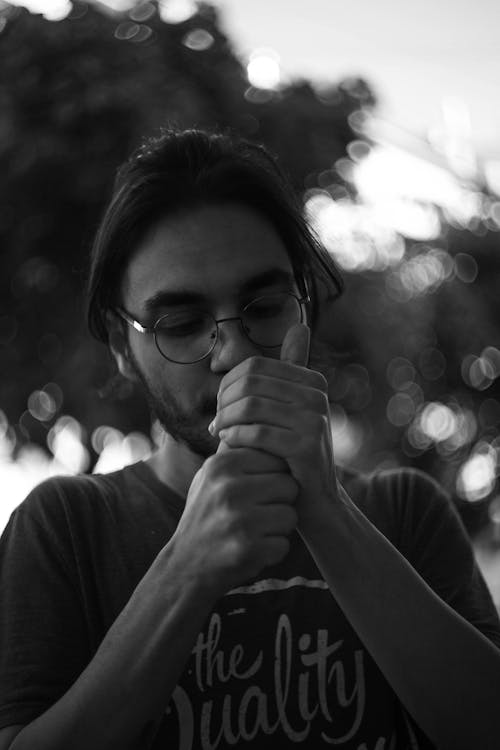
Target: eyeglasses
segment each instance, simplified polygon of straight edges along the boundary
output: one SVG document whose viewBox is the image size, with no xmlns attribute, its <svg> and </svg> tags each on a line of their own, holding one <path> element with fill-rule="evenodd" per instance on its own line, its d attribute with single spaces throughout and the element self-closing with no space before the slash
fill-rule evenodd
<svg viewBox="0 0 500 750">
<path fill-rule="evenodd" d="M 303 305 L 311 301 L 308 295 L 300 297 L 290 291 L 260 296 L 253 300 L 242 309 L 240 315 L 216 320 L 209 312 L 198 309 L 182 309 L 167 313 L 158 319 L 152 327 L 145 327 L 137 321 L 121 308 L 115 308 L 118 315 L 140 333 L 153 334 L 156 345 L 161 355 L 171 362 L 183 364 L 191 364 L 202 360 L 210 355 L 217 343 L 219 332 L 219 325 L 224 322 L 238 320 L 242 330 L 251 342 L 262 348 L 275 348 L 280 346 L 289 328 L 294 324 L 303 322 Z"/>
</svg>

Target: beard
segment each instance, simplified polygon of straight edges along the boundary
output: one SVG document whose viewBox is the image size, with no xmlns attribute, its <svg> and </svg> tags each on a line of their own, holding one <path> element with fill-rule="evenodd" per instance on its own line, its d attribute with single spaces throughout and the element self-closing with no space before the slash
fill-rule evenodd
<svg viewBox="0 0 500 750">
<path fill-rule="evenodd" d="M 164 430 L 177 442 L 183 443 L 193 452 L 205 459 L 216 453 L 220 440 L 210 435 L 206 427 L 207 420 L 213 419 L 216 413 L 217 407 L 215 398 L 207 398 L 197 404 L 195 408 L 188 410 L 183 409 L 176 400 L 172 393 L 164 386 L 158 393 L 149 382 L 131 353 L 129 353 L 129 358 L 136 375 L 142 386 L 143 392 L 153 418 L 158 420 Z"/>
</svg>

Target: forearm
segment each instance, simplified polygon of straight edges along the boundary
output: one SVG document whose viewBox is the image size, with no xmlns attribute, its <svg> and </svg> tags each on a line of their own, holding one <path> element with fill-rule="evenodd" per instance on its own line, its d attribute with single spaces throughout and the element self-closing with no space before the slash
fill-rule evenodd
<svg viewBox="0 0 500 750">
<path fill-rule="evenodd" d="M 438 597 L 416 572 L 407 561 L 351 502 L 327 506 L 319 522 L 300 530 L 333 594 L 359 636 L 400 699 L 422 728 L 441 750 L 469 750 L 473 747 L 497 748 L 500 731 L 497 702 L 500 691 L 500 652 L 478 631 Z"/>
<path fill-rule="evenodd" d="M 165 708 L 188 658 L 197 635 L 213 603 L 196 580 L 186 578 L 176 565 L 171 544 L 162 551 L 134 592 L 128 603 L 108 632 L 93 659 L 65 695 L 43 714 L 24 728 L 12 743 L 11 750 L 87 750 L 104 750 L 134 748 L 147 725 L 158 720 Z"/>
</svg>

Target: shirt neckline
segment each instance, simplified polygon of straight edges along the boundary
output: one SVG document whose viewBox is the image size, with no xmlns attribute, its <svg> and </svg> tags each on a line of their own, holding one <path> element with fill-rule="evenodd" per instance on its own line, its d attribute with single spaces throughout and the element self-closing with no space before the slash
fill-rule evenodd
<svg viewBox="0 0 500 750">
<path fill-rule="evenodd" d="M 156 475 L 151 467 L 143 460 L 129 466 L 129 470 L 136 474 L 139 480 L 149 488 L 156 497 L 161 498 L 167 495 L 169 501 L 178 509 L 180 514 L 184 510 L 186 498 L 182 496 L 169 485 L 161 481 Z"/>
</svg>

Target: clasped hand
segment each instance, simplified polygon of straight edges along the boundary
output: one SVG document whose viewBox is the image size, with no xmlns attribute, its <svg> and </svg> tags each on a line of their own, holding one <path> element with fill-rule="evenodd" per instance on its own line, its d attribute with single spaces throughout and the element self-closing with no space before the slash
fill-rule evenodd
<svg viewBox="0 0 500 750">
<path fill-rule="evenodd" d="M 220 385 L 217 414 L 209 430 L 221 438 L 218 451 L 204 462 L 191 483 L 184 511 L 172 541 L 174 554 L 184 575 L 200 584 L 203 591 L 219 596 L 230 588 L 256 576 L 266 567 L 280 562 L 289 551 L 291 534 L 296 528 L 307 541 L 308 532 L 321 526 L 324 508 L 338 495 L 333 457 L 326 380 L 318 373 L 307 369 L 308 329 L 298 324 L 289 331 L 283 345 L 280 360 L 263 357 L 252 357 L 240 363 L 223 378 Z"/>
<path fill-rule="evenodd" d="M 323 375 L 306 367 L 308 355 L 308 329 L 299 323 L 289 331 L 283 343 L 280 360 L 264 357 L 251 357 L 238 364 L 222 380 L 219 388 L 217 414 L 209 429 L 222 440 L 221 447 L 258 449 L 281 459 L 299 486 L 297 505 L 299 531 L 309 522 L 318 521 L 322 504 L 330 502 L 337 491 L 337 486 L 332 446 L 330 419 L 326 380 Z"/>
</svg>

